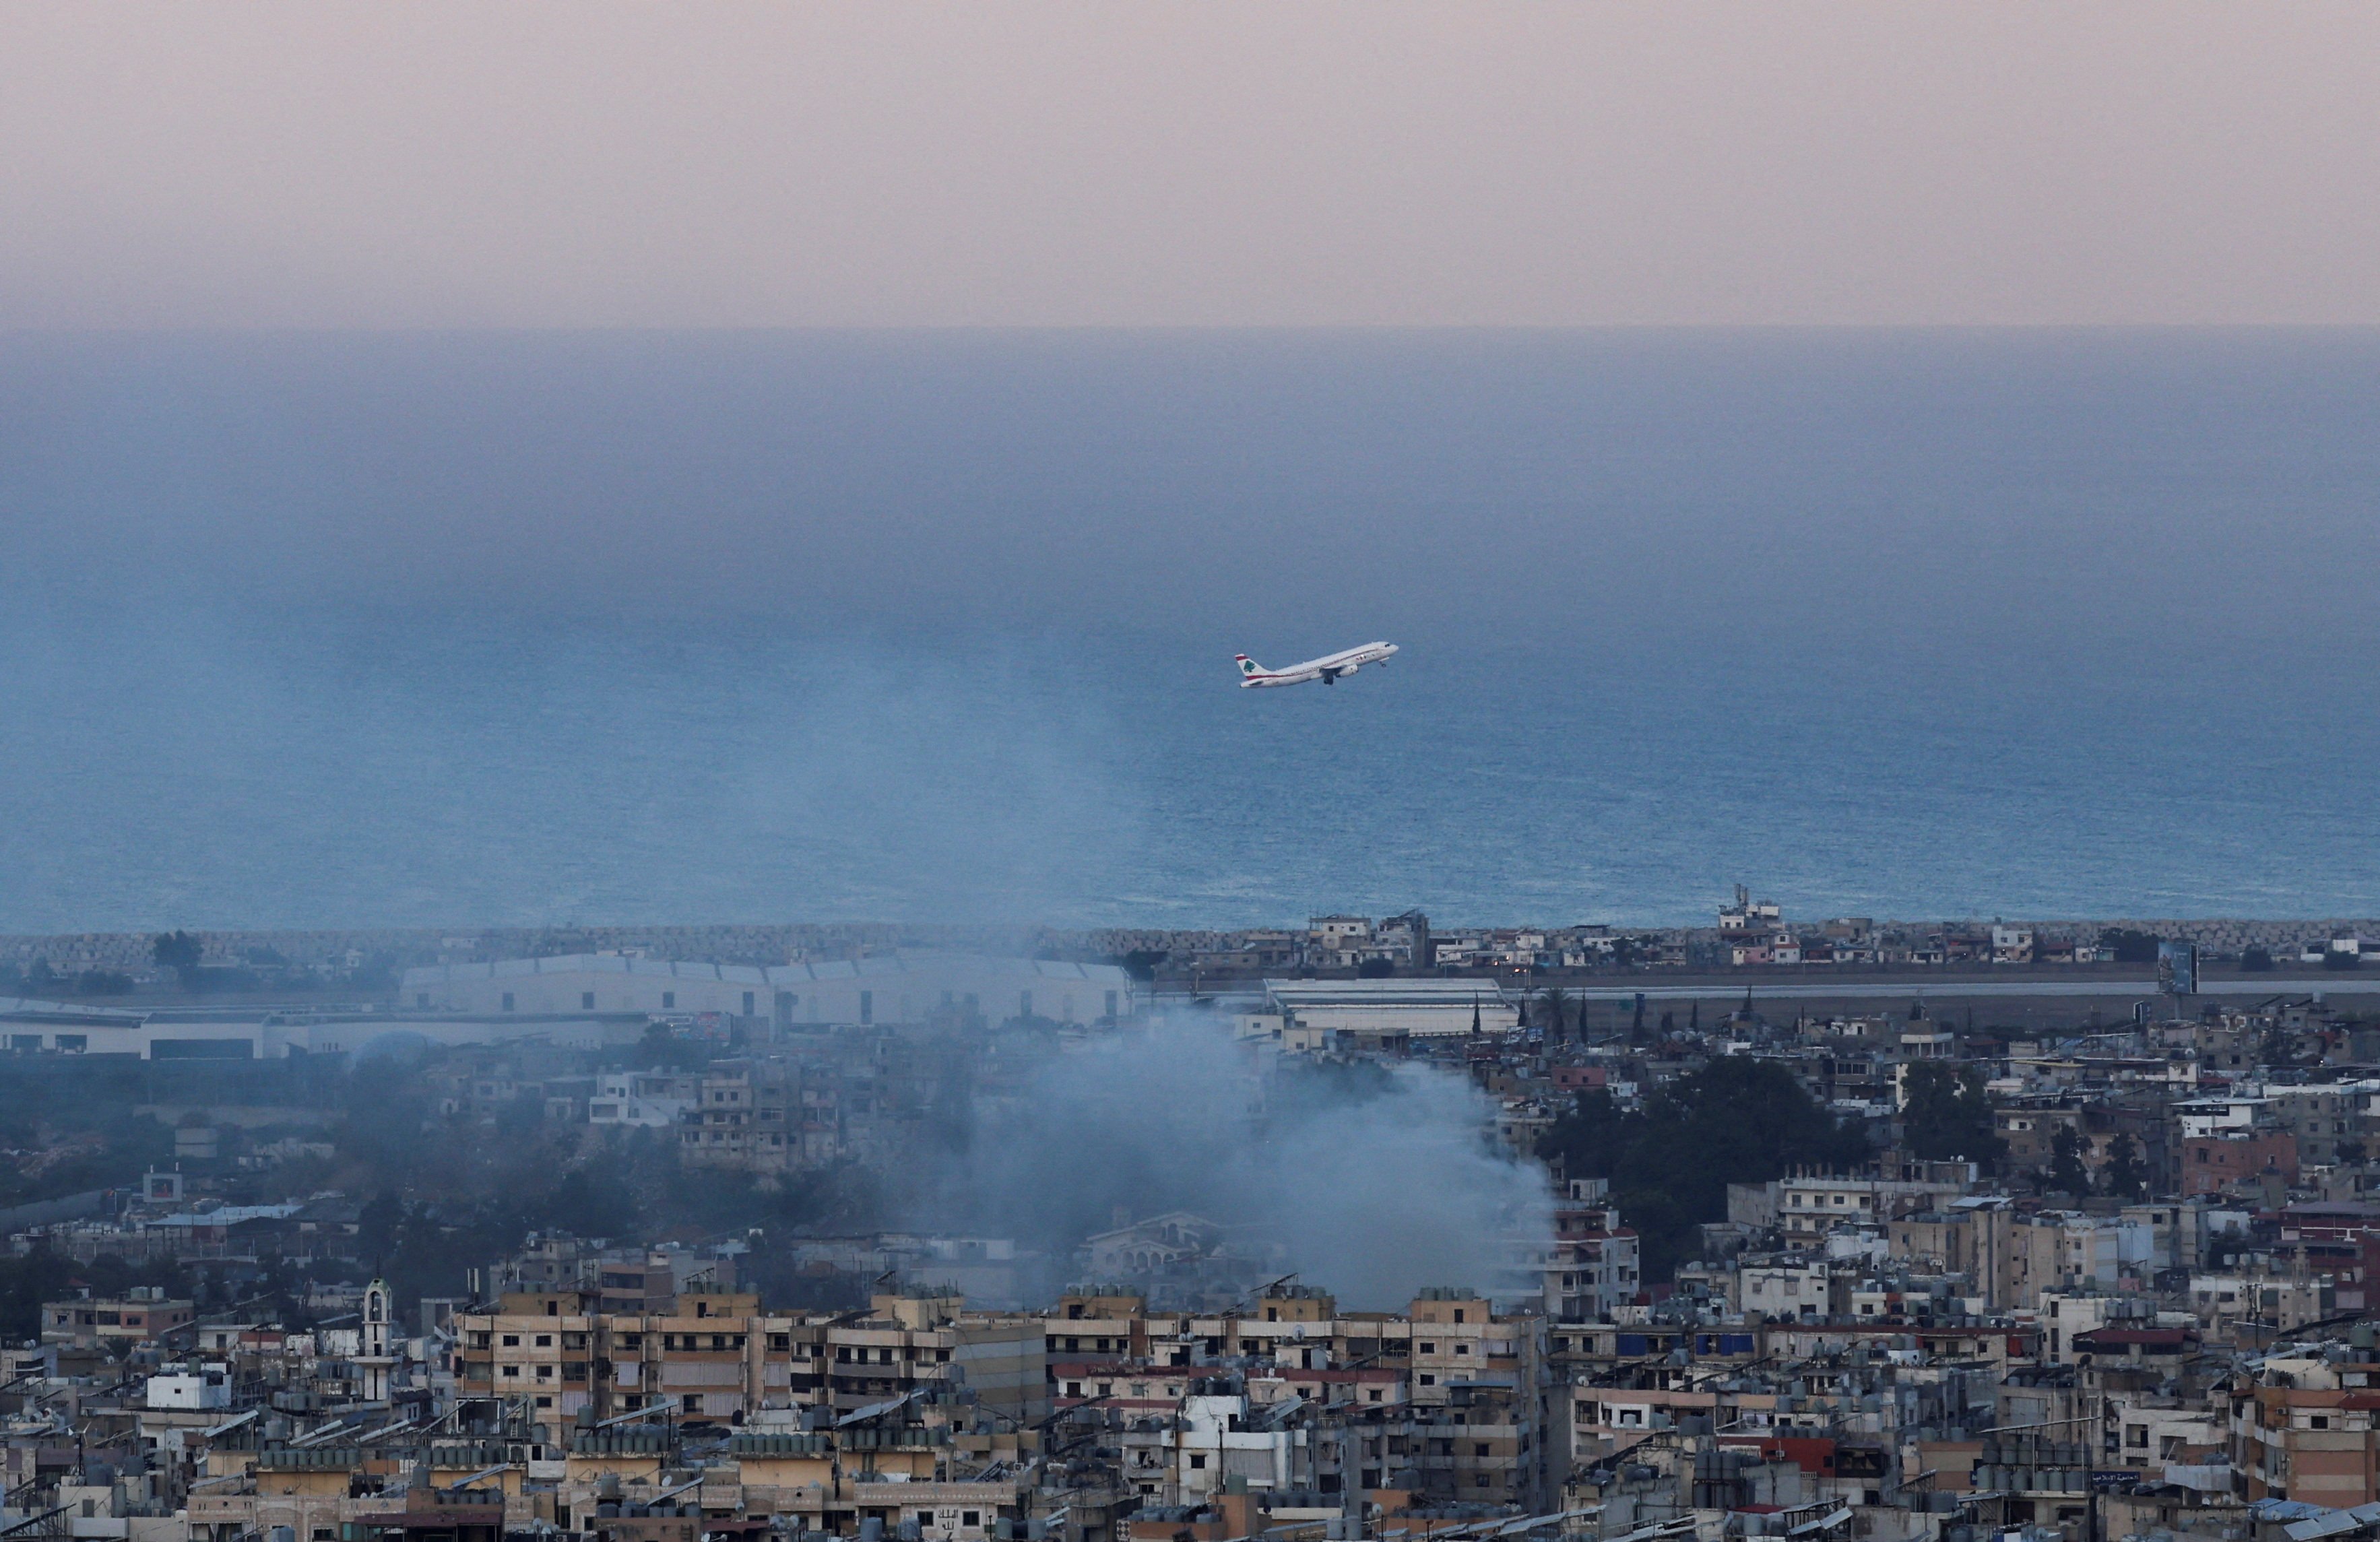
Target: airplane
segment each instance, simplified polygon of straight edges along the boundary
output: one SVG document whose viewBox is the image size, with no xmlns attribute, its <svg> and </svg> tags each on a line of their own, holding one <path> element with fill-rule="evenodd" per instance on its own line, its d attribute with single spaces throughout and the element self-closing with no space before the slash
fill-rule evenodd
<svg viewBox="0 0 2380 1542">
<path fill-rule="evenodd" d="M 1364 663 L 1381 664 L 1400 650 L 1397 645 L 1383 641 L 1376 641 L 1308 661 L 1281 671 L 1267 671 L 1245 653 L 1234 656 L 1240 673 L 1242 688 L 1290 686 L 1318 679 L 1332 686 L 1340 676 L 1355 674 Z"/>
</svg>

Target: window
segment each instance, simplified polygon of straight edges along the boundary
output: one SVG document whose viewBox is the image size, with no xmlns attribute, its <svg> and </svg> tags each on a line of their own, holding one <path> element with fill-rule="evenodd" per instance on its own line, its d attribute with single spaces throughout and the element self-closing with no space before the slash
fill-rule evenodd
<svg viewBox="0 0 2380 1542">
<path fill-rule="evenodd" d="M 549 1334 L 540 1334 L 535 1337 L 535 1347 L 543 1348 L 549 1348 L 552 1346 L 552 1336 Z"/>
<path fill-rule="evenodd" d="M 747 1017 L 755 1014 L 756 1001 L 755 992 L 746 990 L 742 995 L 742 1014 Z"/>
<path fill-rule="evenodd" d="M 1453 1313 L 1453 1323 L 1462 1324 L 1465 1322 L 1466 1318 L 1465 1309 L 1456 1308 Z"/>
<path fill-rule="evenodd" d="M 1453 1353 L 1457 1355 L 1469 1355 L 1471 1347 L 1468 1343 L 1459 1342 L 1453 1346 Z"/>
<path fill-rule="evenodd" d="M 965 1527 L 978 1527 L 980 1523 L 979 1512 L 974 1511 L 962 1511 L 961 1515 L 961 1524 Z"/>
<path fill-rule="evenodd" d="M 505 1347 L 517 1347 L 520 1342 L 518 1334 L 504 1334 L 501 1343 Z"/>
<path fill-rule="evenodd" d="M 1484 1458 L 1488 1456 L 1490 1449 L 1488 1443 L 1480 1442 L 1475 1444 L 1475 1457 Z"/>
<path fill-rule="evenodd" d="M 872 1024 L 873 1016 L 872 990 L 861 990 L 859 994 L 859 1022 L 864 1026 Z"/>
<path fill-rule="evenodd" d="M 662 1005 L 663 1010 L 674 1010 L 675 1003 L 674 991 L 663 991 L 662 998 Z"/>
<path fill-rule="evenodd" d="M 581 1004 L 582 1010 L 590 1011 L 594 1009 L 595 1003 L 594 992 L 587 991 L 581 993 Z"/>
<path fill-rule="evenodd" d="M 1202 1453 L 1193 1453 L 1189 1459 L 1189 1463 L 1192 1470 L 1204 1470 L 1207 1464 L 1207 1456 Z"/>
<path fill-rule="evenodd" d="M 501 1002 L 501 1009 L 505 1012 L 515 1011 L 515 994 L 508 991 L 502 994 Z"/>
</svg>

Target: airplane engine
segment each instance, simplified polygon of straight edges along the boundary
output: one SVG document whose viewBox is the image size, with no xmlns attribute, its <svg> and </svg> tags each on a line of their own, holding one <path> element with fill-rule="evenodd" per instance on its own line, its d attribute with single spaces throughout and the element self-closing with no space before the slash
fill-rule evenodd
<svg viewBox="0 0 2380 1542">
<path fill-rule="evenodd" d="M 1358 672 L 1361 665 L 1351 663 L 1346 665 L 1339 667 L 1334 673 L 1341 675 L 1351 675 Z"/>
</svg>

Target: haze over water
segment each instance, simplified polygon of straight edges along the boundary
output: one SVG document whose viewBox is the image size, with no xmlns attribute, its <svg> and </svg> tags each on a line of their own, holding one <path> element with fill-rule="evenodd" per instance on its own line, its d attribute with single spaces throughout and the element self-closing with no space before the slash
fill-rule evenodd
<svg viewBox="0 0 2380 1542">
<path fill-rule="evenodd" d="M 2368 916 L 2380 911 L 2374 561 L 2380 551 L 2380 335 L 2365 333 L 711 334 L 10 337 L 1 341 L 0 930 L 885 918 L 1200 926 L 1421 906 L 1446 921 L 1697 920 L 1739 879 L 1801 915 Z M 1281 663 L 1378 637 L 1404 645 L 1395 663 L 1330 688 L 1237 691 L 1231 654 Z"/>
</svg>

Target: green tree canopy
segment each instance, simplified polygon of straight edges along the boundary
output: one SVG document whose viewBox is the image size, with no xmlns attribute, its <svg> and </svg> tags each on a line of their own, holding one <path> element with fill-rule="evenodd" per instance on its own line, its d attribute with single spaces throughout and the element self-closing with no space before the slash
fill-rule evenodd
<svg viewBox="0 0 2380 1542">
<path fill-rule="evenodd" d="M 2127 929 L 2109 928 L 2102 930 L 2099 941 L 2100 945 L 2111 949 L 2115 962 L 2135 964 L 2155 964 L 2157 960 L 2160 939 L 2157 935 Z"/>
<path fill-rule="evenodd" d="M 192 988 L 197 980 L 202 955 L 202 945 L 200 939 L 179 929 L 159 935 L 152 941 L 152 958 L 158 966 L 174 972 L 187 990 Z"/>
<path fill-rule="evenodd" d="M 2051 1160 L 2046 1174 L 2046 1187 L 2052 1191 L 2079 1196 L 2090 1193 L 2089 1176 L 2081 1158 L 2082 1136 L 2072 1124 L 2062 1124 L 2053 1137 Z"/>
<path fill-rule="evenodd" d="M 1870 1152 L 1863 1134 L 1834 1120 L 1779 1062 L 1745 1057 L 1725 1057 L 1655 1089 L 1638 1111 L 1621 1112 L 1606 1089 L 1583 1092 L 1573 1111 L 1557 1122 L 1540 1145 L 1540 1155 L 1560 1160 L 1568 1176 L 1608 1178 L 1625 1222 L 1640 1233 L 1645 1278 L 1662 1279 L 1693 1247 L 1696 1224 L 1725 1219 L 1729 1184 L 1767 1182 L 1799 1167 L 1840 1171 L 1863 1163 Z"/>
<path fill-rule="evenodd" d="M 2111 1144 L 2106 1176 L 2107 1190 L 2111 1196 L 2129 1201 L 2143 1198 L 2146 1189 L 2145 1174 L 2138 1144 L 2130 1133 L 2119 1133 Z"/>
<path fill-rule="evenodd" d="M 2005 1142 L 1998 1135 L 1981 1067 L 1971 1064 L 1956 1065 L 1938 1062 L 1919 1062 L 1909 1066 L 1904 1086 L 1906 1099 L 1902 1114 L 1904 1138 L 1912 1155 L 1933 1160 L 1961 1159 L 1987 1164 L 1997 1163 L 2006 1156 Z"/>
</svg>

